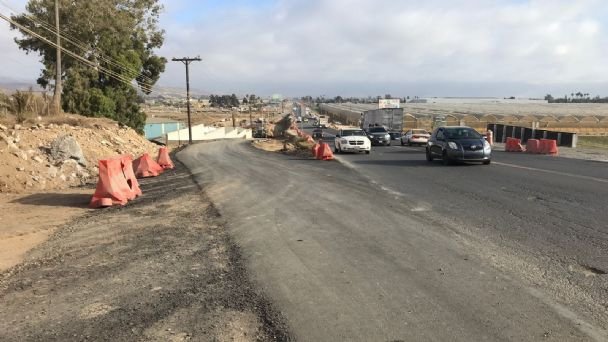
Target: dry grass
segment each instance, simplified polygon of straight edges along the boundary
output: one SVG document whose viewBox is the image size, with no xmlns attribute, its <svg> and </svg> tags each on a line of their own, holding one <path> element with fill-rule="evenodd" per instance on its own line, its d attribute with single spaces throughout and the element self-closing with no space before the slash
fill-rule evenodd
<svg viewBox="0 0 608 342">
<path fill-rule="evenodd" d="M 579 136 L 578 139 L 578 147 L 598 148 L 601 149 L 608 149 L 608 136 Z"/>
</svg>

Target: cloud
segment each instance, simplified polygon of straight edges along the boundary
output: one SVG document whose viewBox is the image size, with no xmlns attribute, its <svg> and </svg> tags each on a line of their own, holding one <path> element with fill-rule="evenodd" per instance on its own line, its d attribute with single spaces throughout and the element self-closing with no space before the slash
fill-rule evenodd
<svg viewBox="0 0 608 342">
<path fill-rule="evenodd" d="M 543 95 L 544 90 L 584 86 L 589 91 L 601 92 L 608 69 L 603 58 L 608 52 L 606 19 L 608 4 L 601 0 L 496 0 L 428 0 L 424 2 L 409 0 L 246 0 L 224 1 L 166 0 L 161 25 L 166 31 L 165 45 L 159 52 L 168 58 L 200 55 L 205 61 L 191 65 L 191 86 L 211 92 L 243 93 L 340 94 L 373 95 L 384 91 L 396 94 L 424 89 L 434 95 L 478 95 L 489 89 L 496 95 L 521 87 L 520 95 Z M 171 86 L 184 86 L 184 68 L 180 63 L 170 62 L 159 84 Z"/>
</svg>

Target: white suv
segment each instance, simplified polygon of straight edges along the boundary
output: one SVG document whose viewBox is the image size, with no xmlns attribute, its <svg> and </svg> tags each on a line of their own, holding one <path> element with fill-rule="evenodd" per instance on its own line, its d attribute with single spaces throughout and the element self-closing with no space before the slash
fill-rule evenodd
<svg viewBox="0 0 608 342">
<path fill-rule="evenodd" d="M 371 142 L 363 130 L 359 129 L 342 129 L 336 134 L 334 143 L 335 149 L 335 153 L 350 152 L 364 152 L 367 154 L 369 154 L 371 150 Z"/>
</svg>

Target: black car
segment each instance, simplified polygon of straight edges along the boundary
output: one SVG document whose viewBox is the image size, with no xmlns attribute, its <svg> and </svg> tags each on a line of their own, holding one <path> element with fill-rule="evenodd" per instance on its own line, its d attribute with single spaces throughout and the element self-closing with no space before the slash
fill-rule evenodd
<svg viewBox="0 0 608 342">
<path fill-rule="evenodd" d="M 391 140 L 397 140 L 401 139 L 401 138 L 403 134 L 402 132 L 390 131 L 389 134 L 391 138 Z"/>
<path fill-rule="evenodd" d="M 370 127 L 367 131 L 368 136 L 371 141 L 372 145 L 381 145 L 390 146 L 391 144 L 391 137 L 388 131 L 383 127 Z"/>
<path fill-rule="evenodd" d="M 323 133 L 322 129 L 318 128 L 312 131 L 312 138 L 315 139 L 322 139 L 323 137 Z"/>
<path fill-rule="evenodd" d="M 481 162 L 486 165 L 491 164 L 491 146 L 482 135 L 472 128 L 464 126 L 447 126 L 441 127 L 434 130 L 426 146 L 426 159 L 430 162 L 437 158 L 441 158 L 444 165 L 448 165 L 455 161 L 468 162 Z"/>
</svg>

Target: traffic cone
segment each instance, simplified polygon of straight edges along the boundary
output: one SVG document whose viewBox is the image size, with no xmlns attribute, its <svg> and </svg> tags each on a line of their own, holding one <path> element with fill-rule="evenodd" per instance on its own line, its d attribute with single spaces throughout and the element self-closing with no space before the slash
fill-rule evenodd
<svg viewBox="0 0 608 342">
<path fill-rule="evenodd" d="M 91 200 L 89 207 L 94 208 L 108 207 L 114 205 L 125 205 L 132 195 L 132 191 L 124 175 L 122 167 L 122 162 L 120 158 L 111 158 L 113 159 L 99 160 L 98 164 L 99 172 L 99 178 L 95 192 Z"/>
<path fill-rule="evenodd" d="M 159 165 L 164 169 L 173 169 L 174 165 L 171 160 L 166 147 L 160 147 L 158 156 L 157 160 Z"/>
<path fill-rule="evenodd" d="M 133 166 L 134 172 L 137 178 L 148 177 L 155 177 L 162 173 L 164 169 L 150 157 L 148 153 L 144 153 L 144 154 L 133 162 Z"/>
</svg>

